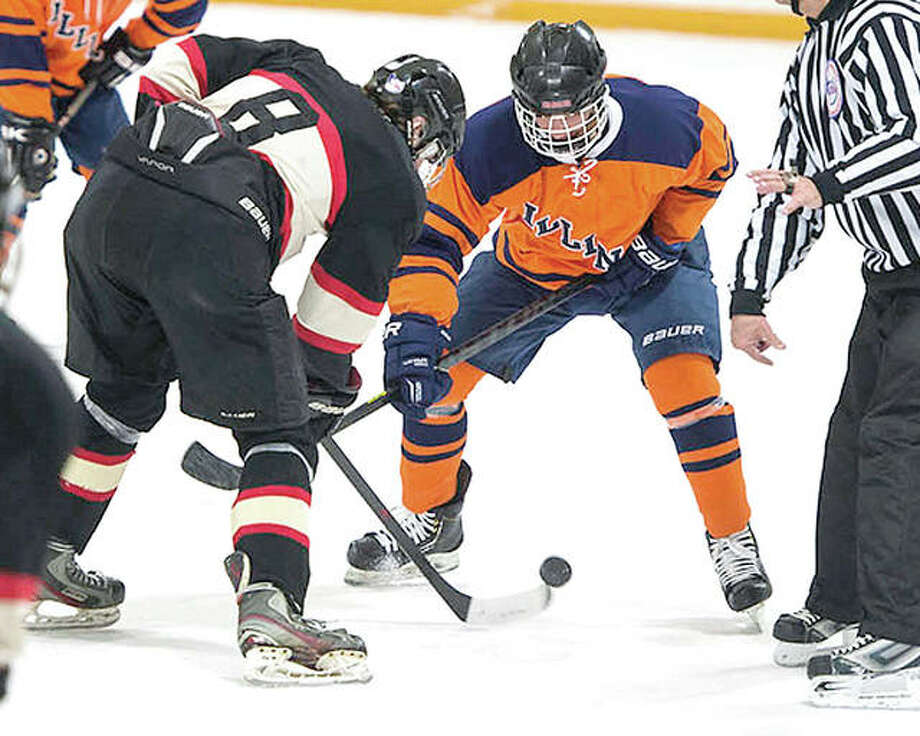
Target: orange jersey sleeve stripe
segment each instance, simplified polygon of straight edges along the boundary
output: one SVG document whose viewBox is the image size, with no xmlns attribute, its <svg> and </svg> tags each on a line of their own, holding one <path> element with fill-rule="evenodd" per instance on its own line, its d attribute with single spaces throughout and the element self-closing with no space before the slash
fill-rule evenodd
<svg viewBox="0 0 920 736">
<path fill-rule="evenodd" d="M 142 48 L 150 48 L 172 38 L 190 33 L 196 29 L 202 18 L 207 6 L 207 0 L 172 0 L 168 2 L 161 2 L 150 0 L 142 16 L 131 21 L 126 28 L 126 32 L 133 43 Z"/>
</svg>

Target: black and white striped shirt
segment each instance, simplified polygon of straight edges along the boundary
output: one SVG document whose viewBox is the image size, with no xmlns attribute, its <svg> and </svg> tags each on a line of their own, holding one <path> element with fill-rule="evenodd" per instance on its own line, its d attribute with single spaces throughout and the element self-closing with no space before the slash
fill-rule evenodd
<svg viewBox="0 0 920 736">
<path fill-rule="evenodd" d="M 824 228 L 824 209 L 832 207 L 844 231 L 864 246 L 864 267 L 871 272 L 888 272 L 920 261 L 920 0 L 831 0 L 805 37 L 788 72 L 780 101 L 782 122 L 770 168 L 791 169 L 813 179 L 827 206 L 818 210 L 802 209 L 788 216 L 782 214 L 783 194 L 759 196 L 738 258 L 731 313 L 759 313 L 782 277 L 799 265 Z"/>
</svg>

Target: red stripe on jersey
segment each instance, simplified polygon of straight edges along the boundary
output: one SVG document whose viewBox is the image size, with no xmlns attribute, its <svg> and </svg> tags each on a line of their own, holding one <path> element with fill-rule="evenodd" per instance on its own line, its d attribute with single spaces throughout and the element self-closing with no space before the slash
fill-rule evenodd
<svg viewBox="0 0 920 736">
<path fill-rule="evenodd" d="M 150 97 L 156 101 L 164 104 L 176 101 L 180 99 L 179 97 L 159 85 L 146 77 L 141 77 L 139 85 L 139 94 L 144 94 Z"/>
<path fill-rule="evenodd" d="M 0 599 L 8 600 L 27 601 L 32 600 L 35 596 L 38 584 L 38 578 L 29 574 L 14 572 L 6 572 L 0 571 Z"/>
<path fill-rule="evenodd" d="M 318 262 L 314 262 L 311 267 L 311 273 L 315 281 L 322 289 L 339 297 L 357 310 L 375 317 L 379 315 L 383 307 L 383 302 L 376 302 L 365 297 L 347 284 L 328 273 Z"/>
<path fill-rule="evenodd" d="M 183 41 L 178 44 L 188 58 L 199 87 L 199 98 L 204 98 L 207 94 L 208 85 L 207 74 L 207 67 L 201 51 L 194 38 L 190 38 Z"/>
<path fill-rule="evenodd" d="M 121 455 L 110 456 L 101 454 L 81 447 L 77 447 L 71 452 L 74 456 L 87 461 L 106 466 L 114 466 L 125 462 L 131 458 L 135 453 L 134 451 Z"/>
<path fill-rule="evenodd" d="M 244 489 L 239 492 L 233 506 L 242 501 L 249 499 L 263 497 L 281 496 L 295 498 L 301 500 L 310 505 L 312 497 L 310 491 L 298 486 L 274 485 L 262 486 Z"/>
<path fill-rule="evenodd" d="M 289 538 L 307 548 L 310 546 L 309 538 L 305 535 L 289 527 L 276 524 L 264 523 L 266 524 L 255 524 L 245 525 L 239 528 L 233 536 L 233 544 L 236 545 L 241 537 L 254 534 L 272 534 Z"/>
<path fill-rule="evenodd" d="M 110 500 L 114 495 L 117 488 L 102 493 L 89 490 L 65 480 L 59 477 L 59 483 L 60 487 L 64 492 L 72 494 L 91 502 L 101 503 Z"/>
<path fill-rule="evenodd" d="M 291 222 L 293 211 L 293 200 L 289 190 L 283 179 L 279 175 L 278 178 L 283 188 L 285 199 L 285 206 L 283 218 L 280 231 L 281 239 L 281 248 L 279 260 L 283 257 L 290 240 L 291 234 Z M 256 151 L 250 151 L 267 163 L 273 170 L 277 172 L 276 168 L 270 157 L 266 154 Z"/>
<path fill-rule="evenodd" d="M 332 353 L 343 354 L 349 354 L 355 351 L 361 345 L 341 341 L 330 338 L 315 332 L 306 327 L 299 321 L 295 315 L 293 319 L 294 330 L 298 338 L 309 344 Z"/>
<path fill-rule="evenodd" d="M 342 143 L 339 133 L 332 119 L 307 90 L 289 75 L 265 70 L 254 70 L 252 74 L 269 79 L 284 88 L 297 93 L 303 97 L 318 115 L 319 120 L 317 125 L 330 168 L 332 183 L 332 194 L 329 211 L 325 221 L 326 228 L 330 229 L 347 194 L 347 174 Z"/>
</svg>

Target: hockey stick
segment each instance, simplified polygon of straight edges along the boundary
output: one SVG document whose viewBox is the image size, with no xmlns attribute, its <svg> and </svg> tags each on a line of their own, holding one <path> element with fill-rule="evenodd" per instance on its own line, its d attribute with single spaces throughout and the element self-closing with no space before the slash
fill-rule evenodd
<svg viewBox="0 0 920 736">
<path fill-rule="evenodd" d="M 552 596 L 550 587 L 544 583 L 530 590 L 502 597 L 485 599 L 472 597 L 452 587 L 433 566 L 396 520 L 339 446 L 330 436 L 320 443 L 400 547 L 458 618 L 470 624 L 493 624 L 533 615 L 545 609 L 550 603 Z M 208 474 L 218 470 L 208 483 L 229 490 L 238 488 L 241 468 L 216 456 L 196 441 L 188 449 L 182 462 L 183 470 L 196 478 L 196 467 L 206 466 Z"/>
<path fill-rule="evenodd" d="M 87 83 L 83 89 L 78 92 L 70 103 L 62 116 L 56 122 L 58 136 L 62 130 L 73 119 L 89 98 L 96 90 L 98 84 L 97 80 L 92 80 Z"/>
<path fill-rule="evenodd" d="M 584 274 L 555 292 L 550 292 L 496 323 L 444 355 L 438 362 L 438 367 L 447 369 L 470 358 L 591 286 L 599 279 L 595 274 Z M 181 467 L 190 476 L 213 487 L 226 490 L 237 490 L 241 469 L 212 453 L 199 442 L 195 441 L 187 449 L 181 461 Z M 337 433 L 390 403 L 392 396 L 388 391 L 380 394 L 346 415 L 333 433 Z"/>
<path fill-rule="evenodd" d="M 442 356 L 438 362 L 438 368 L 445 370 L 465 361 L 498 342 L 527 324 L 577 295 L 599 280 L 596 274 L 584 274 L 556 291 L 550 292 L 494 324 Z M 389 404 L 394 395 L 389 392 L 383 392 L 345 415 L 333 433 L 338 433 Z"/>
</svg>

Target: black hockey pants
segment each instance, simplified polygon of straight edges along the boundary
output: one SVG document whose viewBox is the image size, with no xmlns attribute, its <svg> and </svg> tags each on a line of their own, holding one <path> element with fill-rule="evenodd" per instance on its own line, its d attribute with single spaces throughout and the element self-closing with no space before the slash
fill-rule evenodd
<svg viewBox="0 0 920 736">
<path fill-rule="evenodd" d="M 839 621 L 862 623 L 862 630 L 880 637 L 920 645 L 920 268 L 911 268 L 888 274 L 866 274 L 867 292 L 849 348 L 847 374 L 828 432 L 819 498 L 816 543 L 816 572 L 807 603 L 809 609 Z"/>
</svg>

